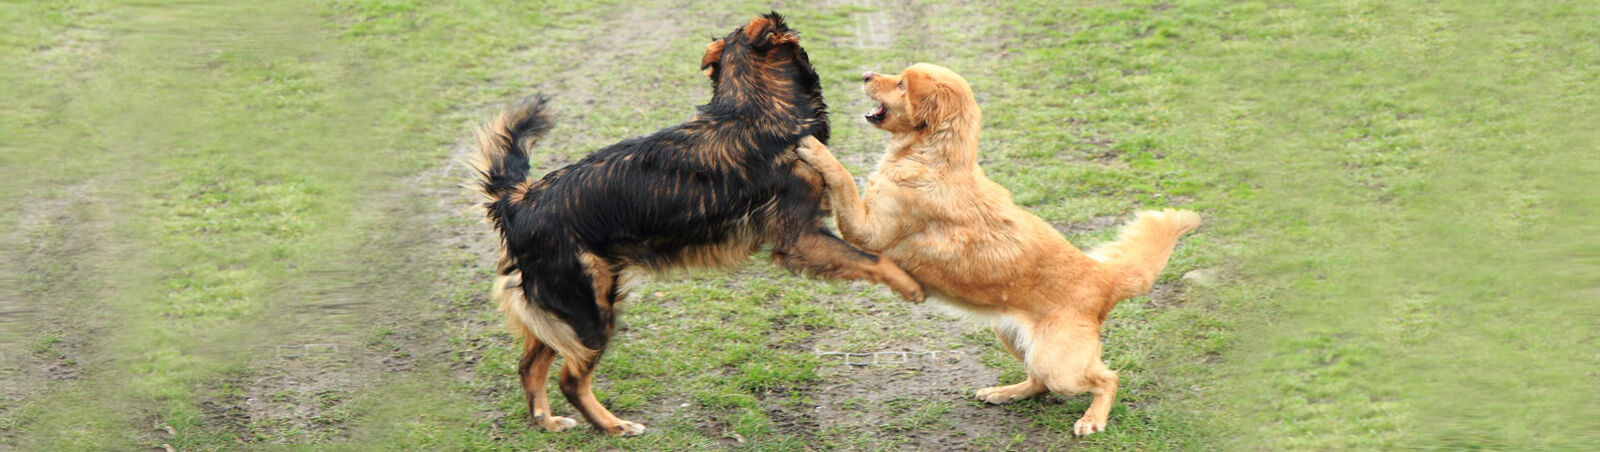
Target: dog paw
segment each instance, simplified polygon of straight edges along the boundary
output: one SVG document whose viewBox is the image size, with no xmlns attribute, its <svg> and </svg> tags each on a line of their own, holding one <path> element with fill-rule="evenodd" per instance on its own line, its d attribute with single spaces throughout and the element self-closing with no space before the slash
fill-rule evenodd
<svg viewBox="0 0 1600 452">
<path fill-rule="evenodd" d="M 644 433 L 646 429 L 644 425 L 629 421 L 621 421 L 616 425 L 606 430 L 608 433 L 615 436 L 624 437 L 631 437 L 640 435 Z"/>
<path fill-rule="evenodd" d="M 897 293 L 905 300 L 915 303 L 921 303 L 925 301 L 926 297 L 925 293 L 918 287 L 913 289 L 897 290 Z"/>
<path fill-rule="evenodd" d="M 825 145 L 813 136 L 807 135 L 798 141 L 798 146 L 801 148 L 825 148 Z"/>
<path fill-rule="evenodd" d="M 1022 398 L 1012 390 L 1010 386 L 997 386 L 987 388 L 979 389 L 976 393 L 977 398 L 985 402 L 992 404 L 1005 404 L 1013 402 Z"/>
<path fill-rule="evenodd" d="M 926 300 L 926 295 L 921 285 L 913 278 L 897 266 L 885 259 L 881 259 L 879 263 L 884 274 L 874 280 L 884 284 L 903 299 L 915 303 L 920 303 Z"/>
<path fill-rule="evenodd" d="M 1074 434 L 1077 436 L 1086 436 L 1094 433 L 1106 431 L 1106 419 L 1092 419 L 1089 415 L 1084 416 L 1074 423 Z"/>
<path fill-rule="evenodd" d="M 802 161 L 812 165 L 824 164 L 834 159 L 826 146 L 818 140 L 812 136 L 806 136 L 800 140 L 796 147 L 796 152 Z"/>
<path fill-rule="evenodd" d="M 543 416 L 535 423 L 539 426 L 550 432 L 558 432 L 574 426 L 578 423 L 572 418 L 557 416 Z"/>
</svg>

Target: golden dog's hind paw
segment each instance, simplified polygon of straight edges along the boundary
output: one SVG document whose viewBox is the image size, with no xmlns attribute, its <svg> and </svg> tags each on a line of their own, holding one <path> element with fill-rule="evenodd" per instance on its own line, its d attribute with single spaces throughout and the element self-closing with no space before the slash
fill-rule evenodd
<svg viewBox="0 0 1600 452">
<path fill-rule="evenodd" d="M 1048 391 L 1045 387 L 1031 379 L 1012 385 L 990 387 L 978 390 L 976 395 L 979 399 L 992 404 L 1004 404 L 1040 395 Z"/>
<path fill-rule="evenodd" d="M 641 435 L 646 431 L 646 427 L 641 424 L 629 421 L 621 421 L 615 426 L 607 430 L 607 433 L 617 436 L 624 437 L 629 437 Z"/>
<path fill-rule="evenodd" d="M 976 392 L 977 398 L 985 402 L 992 404 L 1005 404 L 1013 402 L 1022 398 L 1012 390 L 1011 386 L 999 386 L 980 389 Z"/>
<path fill-rule="evenodd" d="M 534 423 L 547 431 L 554 432 L 558 432 L 577 425 L 577 422 L 572 418 L 550 415 L 552 416 L 543 416 Z"/>
</svg>

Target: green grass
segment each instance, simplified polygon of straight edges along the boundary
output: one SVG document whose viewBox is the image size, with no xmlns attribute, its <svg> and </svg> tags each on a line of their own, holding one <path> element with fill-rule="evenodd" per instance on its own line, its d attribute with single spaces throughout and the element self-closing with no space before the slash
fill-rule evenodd
<svg viewBox="0 0 1600 452">
<path fill-rule="evenodd" d="M 1015 382 L 1023 372 L 983 328 L 902 303 L 878 287 L 805 280 L 758 262 L 733 272 L 700 272 L 657 278 L 628 301 L 619 338 L 601 365 L 597 395 L 612 409 L 652 428 L 642 439 L 606 439 L 584 427 L 556 434 L 529 429 L 513 371 L 518 349 L 486 298 L 491 245 L 453 161 L 470 127 L 513 99 L 537 91 L 552 93 L 559 123 L 539 148 L 536 170 L 549 170 L 606 144 L 680 121 L 709 93 L 696 64 L 705 42 L 772 6 L 754 2 L 473 2 L 345 0 L 248 4 L 57 1 L 0 4 L 0 164 L 2 320 L 0 447 L 32 450 L 174 448 L 196 450 L 288 444 L 357 449 L 885 449 L 950 445 L 981 449 L 1594 449 L 1600 416 L 1597 207 L 1600 8 L 1581 2 L 1048 2 L 796 5 L 779 8 L 802 31 L 835 115 L 833 149 L 858 175 L 870 170 L 886 138 L 853 117 L 868 108 L 854 75 L 928 60 L 966 75 L 986 113 L 980 161 L 1021 204 L 1090 246 L 1115 234 L 1091 227 L 1145 208 L 1180 207 L 1201 211 L 1208 224 L 1180 244 L 1156 295 L 1122 303 L 1104 330 L 1105 359 L 1123 378 L 1108 432 L 1078 440 L 1069 433 L 1089 398 L 1053 396 L 992 408 L 969 399 L 973 387 L 913 386 L 885 395 L 862 389 L 899 380 L 932 381 L 941 367 L 846 368 L 813 351 L 971 350 L 981 385 Z M 1223 275 L 1214 287 L 1185 286 L 1177 276 L 1208 267 Z"/>
</svg>

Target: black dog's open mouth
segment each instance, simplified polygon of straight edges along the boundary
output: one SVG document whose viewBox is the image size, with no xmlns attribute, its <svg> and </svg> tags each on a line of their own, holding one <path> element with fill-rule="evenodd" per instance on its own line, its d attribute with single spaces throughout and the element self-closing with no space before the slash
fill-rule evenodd
<svg viewBox="0 0 1600 452">
<path fill-rule="evenodd" d="M 865 119 L 875 125 L 879 124 L 886 118 L 887 112 L 885 105 L 880 104 L 864 115 Z"/>
</svg>

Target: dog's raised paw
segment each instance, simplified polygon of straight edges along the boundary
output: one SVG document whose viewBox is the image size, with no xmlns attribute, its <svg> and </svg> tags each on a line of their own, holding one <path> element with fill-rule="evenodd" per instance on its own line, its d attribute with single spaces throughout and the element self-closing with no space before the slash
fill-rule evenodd
<svg viewBox="0 0 1600 452">
<path fill-rule="evenodd" d="M 825 145 L 813 136 L 808 135 L 800 139 L 797 145 L 801 149 L 805 149 L 809 150 L 821 147 L 825 149 Z"/>
<path fill-rule="evenodd" d="M 812 136 L 807 136 L 797 143 L 795 150 L 798 156 L 804 161 L 809 164 L 818 164 L 827 161 L 831 157 L 826 146 Z"/>
</svg>

